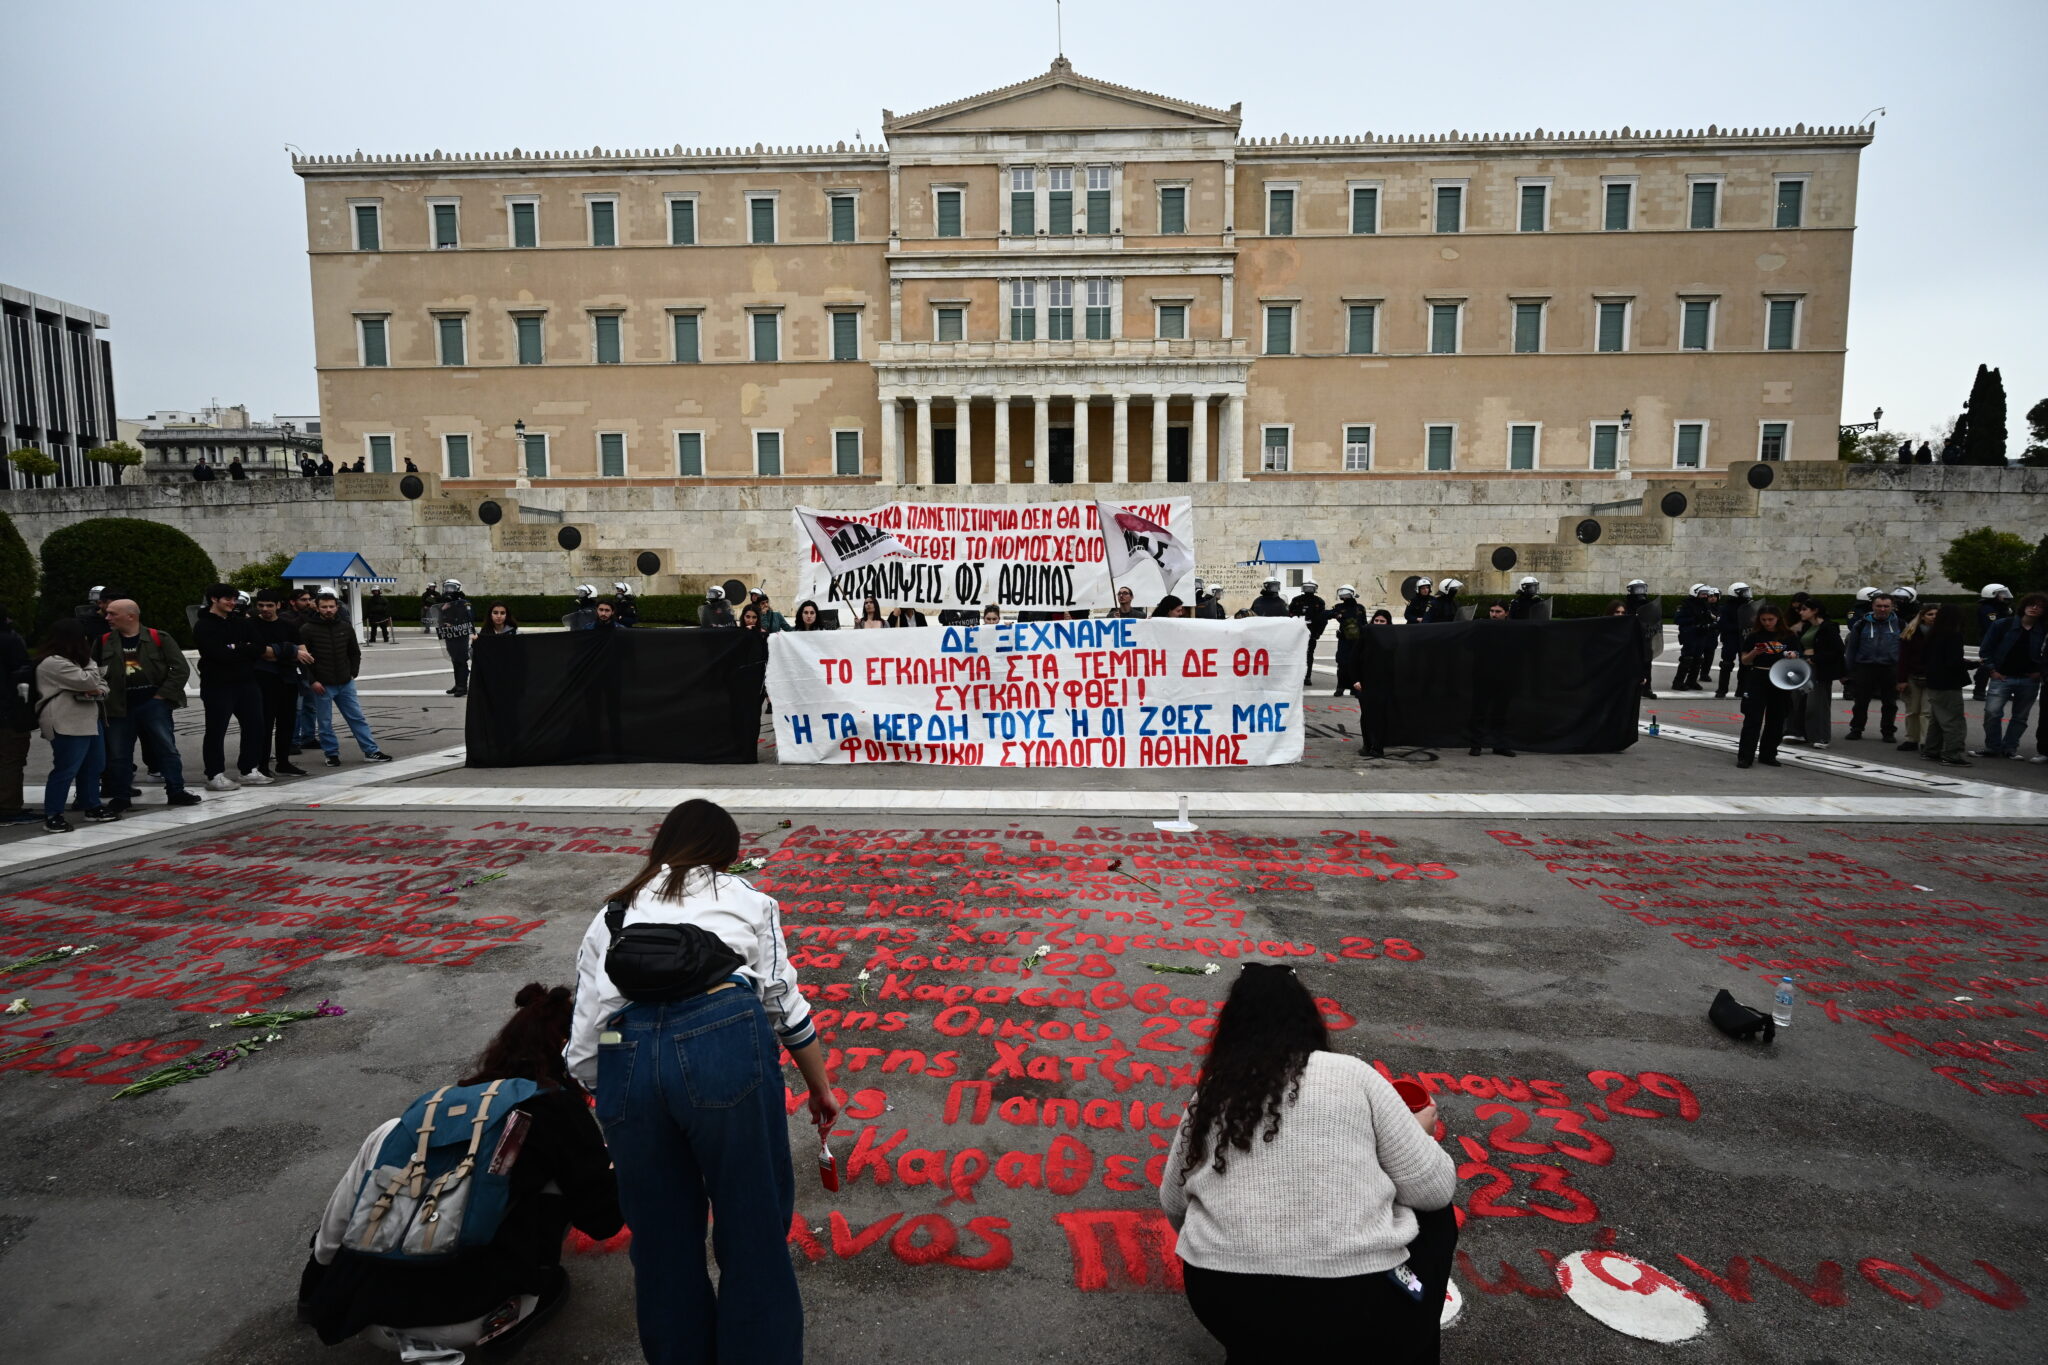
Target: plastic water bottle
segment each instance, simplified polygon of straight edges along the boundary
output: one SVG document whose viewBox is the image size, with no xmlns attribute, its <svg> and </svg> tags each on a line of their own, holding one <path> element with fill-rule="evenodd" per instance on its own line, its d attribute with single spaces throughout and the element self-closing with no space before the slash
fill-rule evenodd
<svg viewBox="0 0 2048 1365">
<path fill-rule="evenodd" d="M 1647 729 L 1647 734 L 1653 737 L 1657 736 L 1661 733 L 1656 714 L 1652 712 Z"/>
<path fill-rule="evenodd" d="M 1785 976 L 1780 981 L 1775 992 L 1772 1010 L 1772 1018 L 1778 1028 L 1788 1027 L 1793 1019 L 1795 1000 L 1793 977 Z"/>
</svg>

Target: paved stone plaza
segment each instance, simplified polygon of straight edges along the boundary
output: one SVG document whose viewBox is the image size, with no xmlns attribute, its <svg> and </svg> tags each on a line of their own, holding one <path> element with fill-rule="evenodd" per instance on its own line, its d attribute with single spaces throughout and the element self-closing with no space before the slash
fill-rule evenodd
<svg viewBox="0 0 2048 1365">
<path fill-rule="evenodd" d="M 1325 1004 L 1338 1047 L 1436 1087 L 1461 1175 L 1460 1319 L 1445 1336 L 1446 1361 L 1795 1361 L 2038 1361 L 2048 1280 L 2048 1080 L 2037 1057 L 2048 1038 L 2048 766 L 1994 763 L 1946 771 L 1869 740 L 1738 772 L 1729 704 L 1694 697 L 1655 704 L 1668 733 L 1619 755 L 1364 763 L 1353 706 L 1312 696 L 1305 764 L 1134 781 L 1122 774 L 795 768 L 753 767 L 462 770 L 459 714 L 434 647 L 416 635 L 367 649 L 363 695 L 380 739 L 402 762 L 310 778 L 167 813 L 149 788 L 132 820 L 62 838 L 16 832 L 0 844 L 7 962 L 56 942 L 97 942 L 100 954 L 0 985 L 36 1008 L 0 1025 L 0 1054 L 56 1029 L 53 1047 L 0 1063 L 0 1108 L 12 1136 L 0 1166 L 0 1338 L 19 1361 L 370 1362 L 392 1358 L 358 1342 L 329 1351 L 293 1322 L 292 1299 L 315 1214 L 363 1133 L 465 1066 L 527 980 L 570 980 L 576 940 L 667 804 L 699 792 L 729 802 L 767 866 L 754 881 L 778 897 L 848 1107 L 837 1132 L 843 1189 L 827 1196 L 800 1160 L 796 1256 L 814 1361 L 1216 1361 L 1220 1355 L 1186 1309 L 1150 1181 L 1237 957 L 1292 961 Z M 1598 1248 L 1639 1257 L 1705 1302 L 1706 1333 L 1680 1348 L 1620 1336 L 1560 1296 L 1553 1261 Z M 628 1260 L 611 1244 L 571 1247 L 576 1296 L 524 1359 L 634 1362 Z M 242 1009 L 310 1005 L 331 996 L 349 1015 L 302 1024 L 247 1063 L 168 1092 L 111 1101 L 120 1084 L 221 1039 L 205 1027 Z M 1767 1006 L 1772 970 L 1805 983 L 1795 1022 L 1769 1049 L 1727 1042 L 1704 1019 L 1716 988 Z M 1198 833 L 1156 833 L 1180 786 L 1190 788 Z M 197 713 L 185 712 L 180 734 L 197 760 Z M 1213 977 L 1150 971 L 1215 961 Z"/>
</svg>

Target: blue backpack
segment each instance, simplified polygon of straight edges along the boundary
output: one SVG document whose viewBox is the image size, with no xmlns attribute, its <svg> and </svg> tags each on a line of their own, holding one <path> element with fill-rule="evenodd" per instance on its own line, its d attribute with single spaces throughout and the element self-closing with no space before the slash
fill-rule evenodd
<svg viewBox="0 0 2048 1365">
<path fill-rule="evenodd" d="M 510 1176 L 528 1120 L 522 1113 L 514 1122 L 513 1108 L 541 1091 L 536 1083 L 523 1079 L 498 1080 L 479 1086 L 445 1087 L 417 1098 L 388 1134 L 358 1191 L 342 1246 L 360 1254 L 401 1261 L 441 1257 L 491 1244 L 502 1224 L 510 1205 Z"/>
</svg>

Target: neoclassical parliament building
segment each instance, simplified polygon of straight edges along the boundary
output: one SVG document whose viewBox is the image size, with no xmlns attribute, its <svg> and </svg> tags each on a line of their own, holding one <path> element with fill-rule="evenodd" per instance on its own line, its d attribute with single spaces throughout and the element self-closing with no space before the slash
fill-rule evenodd
<svg viewBox="0 0 2048 1365">
<path fill-rule="evenodd" d="M 1751 460 L 1836 458 L 1861 127 L 1240 137 L 1240 114 L 1089 79 L 1061 59 L 1040 77 L 912 114 L 884 113 L 883 145 L 302 156 L 322 415 L 329 454 L 482 482 L 1029 484 L 1664 474 Z"/>
</svg>

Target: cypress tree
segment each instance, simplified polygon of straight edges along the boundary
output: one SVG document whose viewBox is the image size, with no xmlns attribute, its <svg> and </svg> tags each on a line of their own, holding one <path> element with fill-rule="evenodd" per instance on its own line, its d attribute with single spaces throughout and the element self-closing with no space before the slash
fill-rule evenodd
<svg viewBox="0 0 2048 1365">
<path fill-rule="evenodd" d="M 1999 370 L 1981 364 L 1972 386 L 1969 404 L 1969 420 L 1963 464 L 2003 468 L 2006 464 L 2007 428 L 2006 396 Z"/>
</svg>

